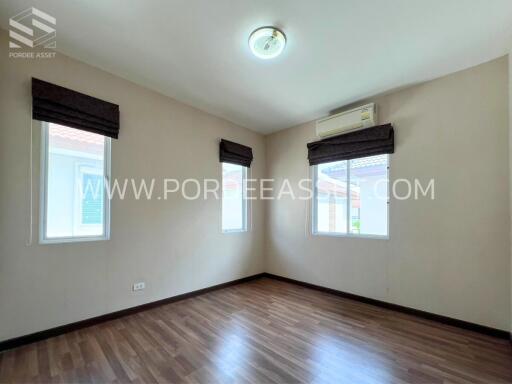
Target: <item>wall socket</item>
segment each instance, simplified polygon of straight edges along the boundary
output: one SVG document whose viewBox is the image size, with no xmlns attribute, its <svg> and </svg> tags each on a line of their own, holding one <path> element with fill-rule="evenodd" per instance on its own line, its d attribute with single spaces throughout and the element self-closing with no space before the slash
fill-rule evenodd
<svg viewBox="0 0 512 384">
<path fill-rule="evenodd" d="M 132 290 L 135 291 L 141 290 L 145 289 L 145 282 L 139 282 L 134 284 L 133 283 Z"/>
</svg>

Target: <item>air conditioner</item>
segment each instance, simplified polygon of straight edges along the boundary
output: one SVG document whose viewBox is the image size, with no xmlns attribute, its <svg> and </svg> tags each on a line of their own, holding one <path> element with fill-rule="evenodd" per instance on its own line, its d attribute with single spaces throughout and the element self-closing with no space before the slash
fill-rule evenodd
<svg viewBox="0 0 512 384">
<path fill-rule="evenodd" d="M 370 103 L 359 107 L 324 118 L 316 121 L 316 132 L 318 137 L 323 138 L 333 136 L 352 131 L 377 125 L 377 118 L 376 107 L 374 103 Z"/>
</svg>

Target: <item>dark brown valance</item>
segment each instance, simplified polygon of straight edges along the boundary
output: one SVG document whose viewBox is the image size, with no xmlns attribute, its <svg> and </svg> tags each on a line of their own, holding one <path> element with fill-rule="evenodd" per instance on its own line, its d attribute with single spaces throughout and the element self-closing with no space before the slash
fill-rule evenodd
<svg viewBox="0 0 512 384">
<path fill-rule="evenodd" d="M 113 138 L 118 138 L 119 128 L 119 106 L 69 89 L 46 82 L 38 79 L 32 78 L 32 99 L 33 97 L 32 109 L 33 119 L 59 124 L 99 134 Z"/>
<path fill-rule="evenodd" d="M 310 143 L 307 144 L 308 152 L 308 157 L 310 165 L 314 165 L 336 161 L 344 160 L 377 155 L 394 153 L 394 131 L 391 124 L 385 124 L 352 132 Z"/>
<path fill-rule="evenodd" d="M 241 165 L 249 168 L 253 159 L 252 148 L 236 143 L 227 140 L 221 139 L 219 150 L 219 154 L 220 162 L 224 162 L 236 164 Z"/>
</svg>

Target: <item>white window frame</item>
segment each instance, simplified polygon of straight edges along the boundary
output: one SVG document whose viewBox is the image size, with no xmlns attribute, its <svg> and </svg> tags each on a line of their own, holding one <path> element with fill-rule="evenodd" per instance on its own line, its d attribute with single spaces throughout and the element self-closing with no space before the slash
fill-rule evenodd
<svg viewBox="0 0 512 384">
<path fill-rule="evenodd" d="M 248 232 L 248 220 L 249 212 L 248 214 L 247 193 L 247 183 L 248 167 L 240 165 L 242 168 L 242 183 L 243 187 L 242 196 L 242 222 L 243 226 L 242 228 L 232 229 L 225 230 L 222 226 L 222 214 L 223 210 L 221 208 L 221 230 L 223 234 L 228 234 L 243 233 Z M 224 186 L 223 173 L 223 162 L 221 162 L 221 176 L 222 180 L 221 185 L 221 204 L 224 204 L 224 191 L 223 184 Z"/>
<path fill-rule="evenodd" d="M 95 241 L 104 241 L 110 239 L 111 207 L 110 200 L 107 191 L 108 188 L 104 188 L 104 211 L 103 234 L 99 236 L 83 236 L 61 237 L 47 237 L 47 215 L 48 201 L 47 197 L 48 179 L 49 136 L 49 123 L 45 122 L 41 122 L 41 149 L 40 172 L 40 189 L 39 244 L 52 244 Z M 111 138 L 105 136 L 104 155 L 104 168 L 105 182 L 110 187 L 111 173 Z"/>
<path fill-rule="evenodd" d="M 318 218 L 317 214 L 318 206 L 317 192 L 318 169 L 317 165 L 312 166 L 313 182 L 313 203 L 311 204 L 312 208 L 312 225 L 311 229 L 314 236 L 322 236 L 339 237 L 356 238 L 377 239 L 388 240 L 390 237 L 390 193 L 389 170 L 390 170 L 389 155 L 386 155 L 387 159 L 386 178 L 388 181 L 387 202 L 386 200 L 387 210 L 387 234 L 385 235 L 362 234 L 350 233 L 350 188 L 348 188 L 347 199 L 347 227 L 345 233 L 326 232 L 318 231 Z M 350 159 L 347 162 L 347 186 L 350 187 Z"/>
</svg>

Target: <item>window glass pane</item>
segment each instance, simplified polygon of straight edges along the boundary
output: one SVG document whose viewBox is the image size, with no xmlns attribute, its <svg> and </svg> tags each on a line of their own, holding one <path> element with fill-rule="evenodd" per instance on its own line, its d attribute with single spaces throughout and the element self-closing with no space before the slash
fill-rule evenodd
<svg viewBox="0 0 512 384">
<path fill-rule="evenodd" d="M 350 209 L 350 233 L 368 235 L 387 235 L 388 229 L 388 208 L 387 204 L 388 200 L 388 183 L 387 179 L 388 155 L 379 155 L 377 156 L 367 157 L 358 159 L 350 160 L 350 188 L 351 192 Z"/>
<path fill-rule="evenodd" d="M 347 233 L 347 161 L 340 161 L 317 165 L 316 194 L 316 231 L 328 233 Z"/>
<path fill-rule="evenodd" d="M 50 123 L 48 127 L 47 168 L 47 187 L 46 238 L 97 236 L 104 235 L 104 153 L 106 138 L 101 135 L 91 133 Z"/>
<path fill-rule="evenodd" d="M 245 230 L 246 213 L 245 188 L 245 167 L 238 165 L 226 163 L 222 163 L 222 178 L 223 182 L 222 201 L 222 231 L 240 231 Z"/>
<path fill-rule="evenodd" d="M 103 195 L 101 192 L 103 185 L 103 179 L 101 175 L 86 172 L 82 172 L 82 184 L 83 191 L 81 199 L 82 199 L 81 220 L 82 224 L 93 225 L 97 225 L 103 222 Z"/>
</svg>

